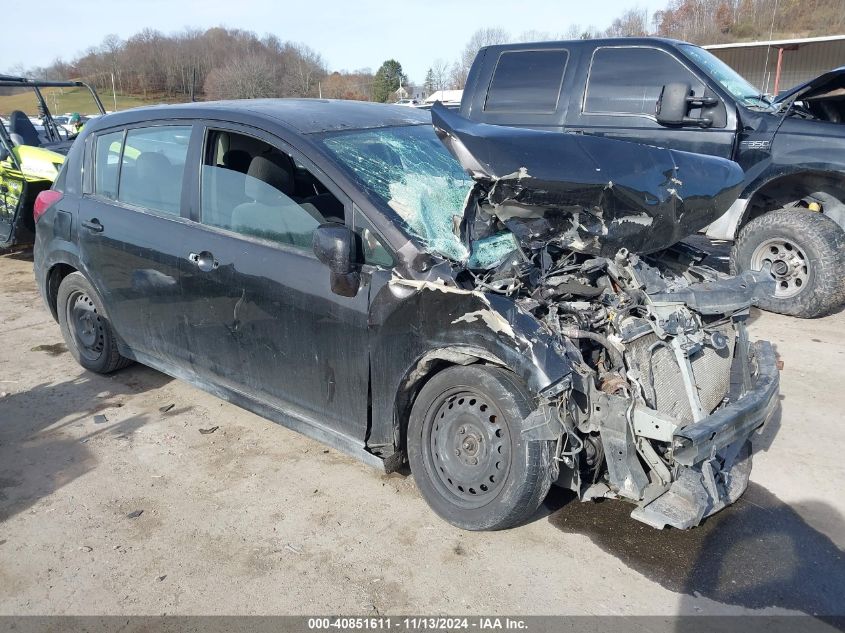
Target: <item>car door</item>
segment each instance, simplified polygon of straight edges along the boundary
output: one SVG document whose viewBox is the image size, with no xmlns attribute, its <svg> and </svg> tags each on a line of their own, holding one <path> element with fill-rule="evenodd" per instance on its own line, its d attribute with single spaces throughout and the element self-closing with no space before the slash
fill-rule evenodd
<svg viewBox="0 0 845 633">
<path fill-rule="evenodd" d="M 638 45 L 634 46 L 600 46 L 593 51 L 586 70 L 582 72 L 581 90 L 571 94 L 566 127 L 567 131 L 590 134 L 727 158 L 732 158 L 736 129 L 736 110 L 726 108 L 721 98 L 710 90 L 706 83 L 677 57 L 668 51 L 654 47 Z M 656 104 L 663 86 L 675 82 L 688 82 L 697 97 L 716 97 L 717 105 L 708 109 L 707 115 L 713 118 L 712 126 L 704 127 L 694 123 L 677 127 L 666 127 L 658 123 L 655 117 Z M 691 118 L 700 116 L 701 108 L 690 111 Z"/>
<path fill-rule="evenodd" d="M 188 122 L 150 125 L 103 131 L 91 139 L 88 160 L 93 176 L 87 178 L 79 209 L 79 243 L 86 274 L 100 294 L 115 332 L 137 359 L 155 366 L 163 363 L 169 366 L 188 362 L 183 306 L 184 298 L 180 286 L 180 263 L 190 226 L 184 177 L 188 163 L 192 124 Z"/>
<path fill-rule="evenodd" d="M 253 128 L 219 125 L 207 128 L 198 185 L 200 204 L 196 227 L 184 245 L 182 287 L 187 296 L 186 313 L 193 370 L 203 379 L 241 394 L 252 401 L 281 410 L 290 417 L 357 439 L 361 447 L 366 434 L 369 368 L 367 334 L 368 294 L 366 279 L 355 297 L 342 297 L 331 292 L 328 269 L 318 261 L 311 248 L 312 231 L 326 221 L 346 222 L 350 201 L 307 161 L 278 139 Z"/>
<path fill-rule="evenodd" d="M 17 155 L 1 121 L 0 124 L 0 165 L 0 245 L 13 245 L 15 237 L 15 230 L 21 206 L 26 196 L 26 184 Z"/>
</svg>

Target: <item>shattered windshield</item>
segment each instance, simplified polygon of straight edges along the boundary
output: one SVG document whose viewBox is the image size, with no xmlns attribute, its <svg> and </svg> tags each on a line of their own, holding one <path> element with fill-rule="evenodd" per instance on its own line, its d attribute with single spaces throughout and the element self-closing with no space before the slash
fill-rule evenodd
<svg viewBox="0 0 845 633">
<path fill-rule="evenodd" d="M 473 181 L 438 139 L 432 127 L 428 125 L 416 125 L 326 134 L 322 139 L 324 145 L 363 188 L 398 215 L 407 231 L 417 237 L 427 249 L 458 261 L 466 260 L 469 254 L 459 237 L 458 226 L 462 218 L 467 196 L 473 185 Z"/>
<path fill-rule="evenodd" d="M 745 105 L 769 109 L 772 105 L 761 92 L 727 64 L 708 51 L 697 46 L 689 45 L 681 45 L 682 50 L 706 73 Z"/>
</svg>

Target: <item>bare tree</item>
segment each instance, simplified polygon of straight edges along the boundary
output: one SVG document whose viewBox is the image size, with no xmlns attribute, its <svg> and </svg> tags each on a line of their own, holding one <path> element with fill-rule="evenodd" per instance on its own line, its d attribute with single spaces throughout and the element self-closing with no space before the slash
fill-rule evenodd
<svg viewBox="0 0 845 633">
<path fill-rule="evenodd" d="M 507 43 L 511 38 L 508 32 L 501 28 L 483 28 L 477 30 L 471 37 L 465 46 L 460 59 L 452 69 L 451 78 L 451 84 L 456 88 L 463 88 L 466 82 L 467 75 L 472 64 L 479 50 L 483 47 L 491 45 Z"/>
<path fill-rule="evenodd" d="M 280 88 L 276 79 L 276 68 L 268 56 L 252 54 L 234 58 L 222 68 L 214 69 L 207 77 L 204 90 L 207 96 L 213 99 L 248 99 L 280 96 Z"/>
<path fill-rule="evenodd" d="M 434 91 L 444 90 L 448 88 L 449 82 L 449 76 L 450 72 L 449 65 L 446 61 L 441 58 L 437 58 L 434 62 L 431 68 L 432 74 L 432 87 Z"/>
<path fill-rule="evenodd" d="M 612 37 L 621 37 L 628 36 L 641 37 L 649 34 L 648 25 L 648 12 L 644 9 L 635 9 L 626 10 L 621 17 L 614 19 L 610 27 L 605 31 L 605 35 Z"/>
<path fill-rule="evenodd" d="M 552 41 L 558 39 L 555 35 L 548 31 L 532 29 L 523 32 L 518 36 L 517 41 L 522 42 L 531 42 Z"/>
</svg>

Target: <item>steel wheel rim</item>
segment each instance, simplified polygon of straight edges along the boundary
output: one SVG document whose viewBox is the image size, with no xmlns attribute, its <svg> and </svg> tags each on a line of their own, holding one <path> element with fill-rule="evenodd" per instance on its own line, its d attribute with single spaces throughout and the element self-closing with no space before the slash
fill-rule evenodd
<svg viewBox="0 0 845 633">
<path fill-rule="evenodd" d="M 505 483 L 511 465 L 511 437 L 504 415 L 487 397 L 460 387 L 443 395 L 435 406 L 431 408 L 424 427 L 423 452 L 427 467 L 434 476 L 432 480 L 438 491 L 457 505 L 468 508 L 482 507 L 494 499 Z"/>
<path fill-rule="evenodd" d="M 70 295 L 66 304 L 66 320 L 77 350 L 86 360 L 95 361 L 101 357 L 105 343 L 105 325 L 95 305 L 89 296 L 81 291 L 76 291 Z"/>
<path fill-rule="evenodd" d="M 776 282 L 775 298 L 791 298 L 800 293 L 809 283 L 809 268 L 808 259 L 804 251 L 791 240 L 775 238 L 762 242 L 753 252 L 751 258 L 751 270 L 763 270 L 765 266 L 769 266 L 770 271 Z"/>
</svg>

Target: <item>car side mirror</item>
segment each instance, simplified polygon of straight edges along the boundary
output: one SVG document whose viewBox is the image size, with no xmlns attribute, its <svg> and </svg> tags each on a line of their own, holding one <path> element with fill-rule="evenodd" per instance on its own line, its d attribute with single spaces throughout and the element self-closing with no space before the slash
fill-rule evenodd
<svg viewBox="0 0 845 633">
<path fill-rule="evenodd" d="M 4 147 L 0 146 L 0 162 L 6 161 L 9 157 L 10 155 L 9 151 Z"/>
<path fill-rule="evenodd" d="M 360 274 L 357 269 L 358 237 L 353 231 L 344 225 L 334 223 L 322 224 L 314 231 L 312 243 L 313 250 L 319 261 L 329 268 L 332 292 L 341 296 L 352 297 L 356 295 L 360 285 Z"/>
<path fill-rule="evenodd" d="M 664 85 L 656 104 L 655 115 L 658 123 L 667 126 L 697 125 L 701 127 L 708 127 L 712 125 L 712 118 L 706 116 L 698 118 L 688 116 L 690 109 L 716 105 L 719 101 L 713 97 L 694 97 L 690 83 L 676 82 Z"/>
</svg>

